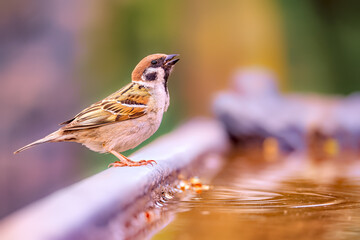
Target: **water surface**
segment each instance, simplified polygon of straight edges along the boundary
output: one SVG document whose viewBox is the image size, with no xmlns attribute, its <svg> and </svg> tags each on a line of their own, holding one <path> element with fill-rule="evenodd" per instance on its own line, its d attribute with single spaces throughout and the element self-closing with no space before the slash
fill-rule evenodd
<svg viewBox="0 0 360 240">
<path fill-rule="evenodd" d="M 349 161 L 333 160 L 318 162 L 311 161 L 302 155 L 294 155 L 272 162 L 265 162 L 240 155 L 233 158 L 216 178 L 211 182 L 210 189 L 199 194 L 194 194 L 184 199 L 175 198 L 165 203 L 167 211 L 174 213 L 174 220 L 152 238 L 156 240 L 165 239 L 245 239 L 295 239 L 360 239 L 360 164 L 356 161 Z"/>
</svg>

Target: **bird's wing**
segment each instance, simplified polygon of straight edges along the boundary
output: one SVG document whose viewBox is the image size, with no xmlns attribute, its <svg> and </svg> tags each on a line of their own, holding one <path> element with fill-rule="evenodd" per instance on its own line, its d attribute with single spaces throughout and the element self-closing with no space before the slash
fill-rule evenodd
<svg viewBox="0 0 360 240">
<path fill-rule="evenodd" d="M 79 130 L 93 128 L 126 120 L 138 118 L 145 115 L 147 111 L 147 104 L 149 101 L 151 96 L 144 86 L 133 83 L 131 83 L 103 100 L 98 102 L 83 110 L 72 119 L 63 123 L 68 125 L 63 127 L 63 130 Z"/>
</svg>

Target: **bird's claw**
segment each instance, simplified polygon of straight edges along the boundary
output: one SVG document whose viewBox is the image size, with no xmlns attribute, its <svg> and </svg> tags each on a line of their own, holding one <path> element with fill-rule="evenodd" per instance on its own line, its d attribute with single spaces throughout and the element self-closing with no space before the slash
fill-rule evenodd
<svg viewBox="0 0 360 240">
<path fill-rule="evenodd" d="M 154 160 L 141 160 L 137 163 L 141 163 L 139 164 L 144 165 L 151 164 L 152 167 L 154 165 L 152 164 L 156 164 L 158 163 Z"/>
</svg>

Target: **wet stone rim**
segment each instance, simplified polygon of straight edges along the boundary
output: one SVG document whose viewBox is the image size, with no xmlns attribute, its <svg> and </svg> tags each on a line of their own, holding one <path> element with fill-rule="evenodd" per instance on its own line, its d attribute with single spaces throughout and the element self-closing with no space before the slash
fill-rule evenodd
<svg viewBox="0 0 360 240">
<path fill-rule="evenodd" d="M 164 195 L 171 196 L 174 187 L 177 183 L 179 175 L 189 177 L 197 175 L 206 178 L 221 170 L 219 157 L 228 147 L 227 136 L 221 124 L 216 121 L 202 118 L 193 120 L 182 126 L 173 132 L 160 138 L 131 156 L 132 160 L 152 159 L 156 160 L 158 164 L 154 166 L 148 166 L 128 168 L 111 168 L 64 189 L 60 190 L 41 200 L 9 216 L 0 222 L 0 239 L 22 239 L 25 235 L 27 240 L 36 239 L 97 239 L 109 236 L 124 238 L 141 233 L 143 225 L 154 212 L 148 213 L 147 209 L 154 209 L 155 204 L 160 201 Z M 157 221 L 153 221 L 154 226 Z M 162 224 L 167 224 L 164 220 Z"/>
</svg>

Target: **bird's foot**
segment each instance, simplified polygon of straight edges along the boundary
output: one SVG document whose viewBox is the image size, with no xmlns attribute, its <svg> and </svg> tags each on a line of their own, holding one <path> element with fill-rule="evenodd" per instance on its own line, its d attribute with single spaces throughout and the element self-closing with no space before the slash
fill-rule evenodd
<svg viewBox="0 0 360 240">
<path fill-rule="evenodd" d="M 141 166 L 151 164 L 153 166 L 154 163 L 157 164 L 155 160 L 141 160 L 137 162 L 129 160 L 127 162 L 115 161 L 114 163 L 110 163 L 108 166 L 109 168 L 112 167 L 130 167 Z"/>
<path fill-rule="evenodd" d="M 109 164 L 108 167 L 108 168 L 113 167 L 122 167 L 126 166 L 126 164 L 120 161 L 116 161 L 114 162 Z"/>
</svg>

